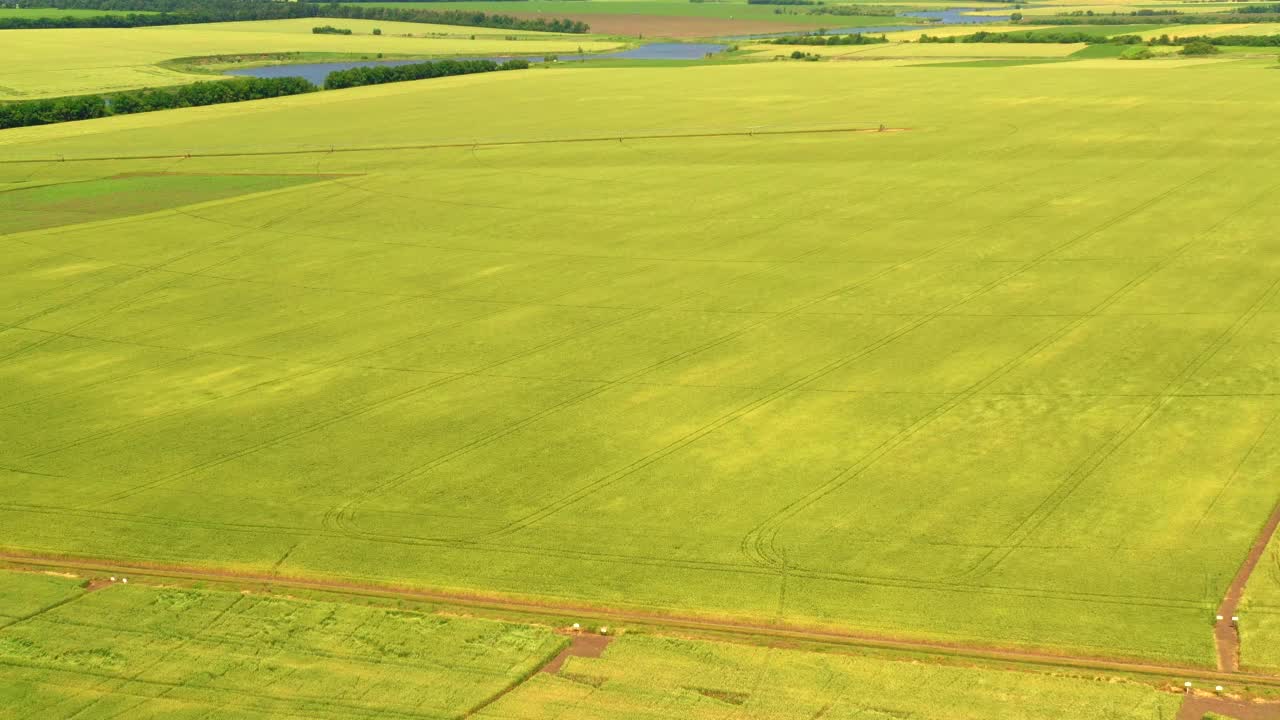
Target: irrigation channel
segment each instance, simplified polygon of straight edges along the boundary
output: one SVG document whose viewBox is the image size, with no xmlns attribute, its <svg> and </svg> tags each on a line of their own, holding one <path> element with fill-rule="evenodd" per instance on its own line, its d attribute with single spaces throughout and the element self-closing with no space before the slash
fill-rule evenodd
<svg viewBox="0 0 1280 720">
<path fill-rule="evenodd" d="M 556 62 L 589 62 L 603 60 L 696 60 L 725 49 L 726 45 L 711 43 L 653 43 L 617 52 L 590 54 L 570 54 L 557 56 Z M 227 74 L 263 78 L 302 77 L 317 85 L 322 85 L 331 72 L 359 67 L 394 66 L 427 62 L 426 58 L 420 60 L 382 60 L 279 65 L 231 70 Z M 459 58 L 448 59 L 490 59 L 501 62 L 511 57 L 475 58 Z M 546 58 L 528 57 L 529 62 L 545 62 Z"/>
</svg>

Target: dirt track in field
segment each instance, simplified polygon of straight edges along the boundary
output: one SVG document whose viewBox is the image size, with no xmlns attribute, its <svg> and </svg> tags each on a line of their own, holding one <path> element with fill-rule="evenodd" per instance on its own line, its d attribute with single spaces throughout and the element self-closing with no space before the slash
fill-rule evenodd
<svg viewBox="0 0 1280 720">
<path fill-rule="evenodd" d="M 555 16 L 588 23 L 592 33 L 650 39 L 657 38 L 700 38 L 813 30 L 818 24 L 810 23 L 778 22 L 769 20 L 644 15 L 636 14 L 558 14 Z M 508 14 L 525 19 L 540 19 L 548 16 L 538 13 L 513 12 Z"/>
<path fill-rule="evenodd" d="M 1280 720 L 1280 703 L 1261 703 L 1202 695 L 1191 695 L 1185 699 L 1175 720 L 1202 720 L 1205 714 L 1211 712 L 1240 720 Z"/>
<path fill-rule="evenodd" d="M 67 569 L 95 573 L 138 573 L 155 578 L 251 585 L 270 591 L 289 588 L 440 603 L 449 606 L 577 619 L 593 618 L 613 626 L 641 625 L 655 632 L 696 632 L 731 639 L 779 642 L 792 641 L 934 655 L 944 658 L 1040 666 L 1047 668 L 1130 674 L 1156 678 L 1172 687 L 1180 687 L 1185 680 L 1193 680 L 1200 686 L 1225 685 L 1233 692 L 1249 685 L 1280 690 L 1280 676 L 1260 673 L 1230 672 L 1137 660 L 1057 654 L 1047 651 L 1027 650 L 873 635 L 832 629 L 609 608 L 455 592 L 436 591 L 342 580 L 328 580 L 237 572 L 229 570 L 106 560 L 68 559 L 0 552 L 0 560 L 16 566 L 46 569 Z"/>
<path fill-rule="evenodd" d="M 597 658 L 601 656 L 606 648 L 613 640 L 612 636 L 603 635 L 586 632 L 571 632 L 571 644 L 558 654 L 548 663 L 538 671 L 542 673 L 557 674 L 563 666 L 569 657 L 580 657 Z"/>
<path fill-rule="evenodd" d="M 1218 670 L 1230 672 L 1240 671 L 1240 637 L 1237 625 L 1232 622 L 1232 617 L 1239 616 L 1239 606 L 1249 580 L 1265 554 L 1270 542 L 1280 528 L 1280 505 L 1279 503 L 1251 548 L 1249 553 L 1229 588 L 1224 599 L 1217 612 L 1223 619 L 1215 624 L 1214 633 L 1218 656 Z M 1248 622 L 1243 617 L 1241 622 Z"/>
</svg>

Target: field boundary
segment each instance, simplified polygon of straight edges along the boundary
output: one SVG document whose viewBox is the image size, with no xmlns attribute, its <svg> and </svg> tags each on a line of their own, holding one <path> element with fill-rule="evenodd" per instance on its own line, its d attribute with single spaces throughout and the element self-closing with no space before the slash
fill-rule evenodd
<svg viewBox="0 0 1280 720">
<path fill-rule="evenodd" d="M 149 577 L 225 583 L 239 583 L 319 591 L 354 596 L 394 598 L 438 603 L 455 607 L 569 618 L 588 617 L 608 621 L 615 626 L 630 624 L 657 633 L 683 631 L 710 633 L 732 639 L 777 642 L 789 641 L 925 654 L 939 658 L 1009 663 L 1046 668 L 1119 673 L 1155 678 L 1176 687 L 1188 680 L 1280 691 L 1280 675 L 1251 672 L 1218 670 L 1147 661 L 1080 656 L 868 634 L 833 629 L 811 628 L 781 624 L 607 608 L 559 602 L 526 600 L 489 595 L 401 587 L 354 581 L 267 575 L 224 569 L 156 565 L 124 561 L 62 558 L 0 550 L 0 561 L 22 567 L 107 572 L 135 571 Z"/>
<path fill-rule="evenodd" d="M 1263 528 L 1252 545 L 1249 552 L 1232 582 L 1216 614 L 1222 618 L 1215 622 L 1214 637 L 1218 655 L 1218 669 L 1229 672 L 1238 672 L 1241 668 L 1241 645 L 1238 624 L 1231 619 L 1238 616 L 1240 604 L 1249 581 L 1263 558 L 1272 540 L 1280 529 L 1280 502 L 1278 502 Z"/>
<path fill-rule="evenodd" d="M 204 158 L 253 157 L 401 151 L 555 144 L 618 142 L 641 140 L 684 139 L 832 134 L 885 134 L 907 132 L 912 128 L 879 126 L 875 127 L 851 127 L 829 128 L 721 131 L 630 134 L 625 133 L 565 138 L 538 138 L 503 140 L 484 140 L 384 146 L 332 146 L 325 148 L 304 148 L 289 150 L 271 150 L 234 152 L 180 153 L 141 155 L 67 157 L 66 156 L 0 160 L 1 165 L 65 162 L 88 162 Z"/>
</svg>

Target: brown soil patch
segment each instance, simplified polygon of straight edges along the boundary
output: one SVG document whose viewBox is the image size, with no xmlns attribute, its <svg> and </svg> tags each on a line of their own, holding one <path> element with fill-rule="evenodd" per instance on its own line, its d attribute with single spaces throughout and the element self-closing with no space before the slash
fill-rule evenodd
<svg viewBox="0 0 1280 720">
<path fill-rule="evenodd" d="M 1202 720 L 1205 714 L 1211 712 L 1240 720 L 1280 720 L 1280 703 L 1263 703 L 1201 695 L 1190 695 L 1184 701 L 1175 720 Z"/>
<path fill-rule="evenodd" d="M 541 668 L 540 672 L 551 674 L 557 674 L 570 656 L 597 658 L 601 656 L 605 649 L 614 640 L 611 636 L 583 633 L 570 633 L 571 641 L 570 645 L 553 658 L 549 663 Z"/>
<path fill-rule="evenodd" d="M 1224 599 L 1217 612 L 1224 619 L 1216 623 L 1214 631 L 1218 655 L 1218 666 L 1220 670 L 1235 672 L 1240 670 L 1240 641 L 1238 629 L 1230 619 L 1239 614 L 1239 606 L 1249 579 L 1265 554 L 1271 540 L 1280 528 L 1280 504 L 1278 504 L 1251 548 L 1249 553 L 1229 588 Z"/>
<path fill-rule="evenodd" d="M 621 36 L 651 38 L 703 38 L 736 35 L 775 33 L 804 30 L 811 30 L 818 26 L 813 23 L 776 22 L 767 20 L 664 16 L 633 14 L 557 14 L 557 16 L 587 23 L 593 33 Z M 546 17 L 538 13 L 517 13 L 508 13 L 517 17 L 532 19 Z"/>
<path fill-rule="evenodd" d="M 111 580 L 107 578 L 102 578 L 100 577 L 91 579 L 89 583 L 85 588 L 86 593 L 98 591 L 113 584 Z"/>
</svg>

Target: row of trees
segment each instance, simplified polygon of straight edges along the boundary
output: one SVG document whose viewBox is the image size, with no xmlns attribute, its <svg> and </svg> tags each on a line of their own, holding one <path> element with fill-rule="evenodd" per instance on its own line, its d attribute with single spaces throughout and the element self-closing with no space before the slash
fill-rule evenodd
<svg viewBox="0 0 1280 720">
<path fill-rule="evenodd" d="M 809 35 L 776 37 L 769 40 L 772 44 L 789 45 L 820 46 L 825 45 L 863 45 L 887 43 L 888 39 L 884 35 L 876 36 L 864 35 L 859 32 L 847 35 Z"/>
<path fill-rule="evenodd" d="M 317 26 L 312 28 L 312 34 L 327 34 L 352 35 L 353 31 L 348 28 L 340 28 L 330 25 L 323 26 Z"/>
<path fill-rule="evenodd" d="M 0 104 L 0 129 L 48 124 L 169 109 L 237 102 L 313 92 L 319 89 L 302 77 L 252 78 L 199 82 L 182 86 L 119 92 L 108 95 L 91 95 Z"/>
<path fill-rule="evenodd" d="M 919 39 L 919 43 L 940 43 L 944 44 L 965 43 L 1006 43 L 1051 44 L 1094 43 L 1107 42 L 1106 38 L 1093 34 L 1077 31 L 1038 31 L 1000 32 L 980 31 L 967 35 L 937 37 L 924 34 Z"/>
<path fill-rule="evenodd" d="M 1280 13 L 1269 11 L 1263 12 L 1259 11 L 1244 13 L 1234 11 L 1230 13 L 1185 14 L 1164 15 L 1160 19 L 1161 24 L 1226 24 L 1249 23 L 1280 22 Z M 1060 15 L 1044 16 L 1036 16 L 1033 21 L 1038 24 L 1065 25 L 1125 25 L 1133 23 L 1133 16 L 1128 14 L 1121 15 L 1065 16 Z"/>
<path fill-rule="evenodd" d="M 327 76 L 324 86 L 326 90 L 347 88 L 366 85 L 381 84 L 496 71 L 526 69 L 530 66 L 527 60 L 511 59 L 501 63 L 485 59 L 471 60 L 444 60 L 393 66 L 380 66 L 358 67 L 332 72 Z"/>
<path fill-rule="evenodd" d="M 590 29 L 586 23 L 563 18 L 518 18 L 513 16 L 465 10 L 381 7 L 308 2 L 273 2 L 265 0 L 29 0 L 21 3 L 23 7 L 125 11 L 133 11 L 126 15 L 47 18 L 0 18 L 0 29 L 31 29 L 61 27 L 125 27 L 300 18 L 362 19 L 500 28 L 504 29 L 569 33 L 586 33 Z"/>
</svg>

